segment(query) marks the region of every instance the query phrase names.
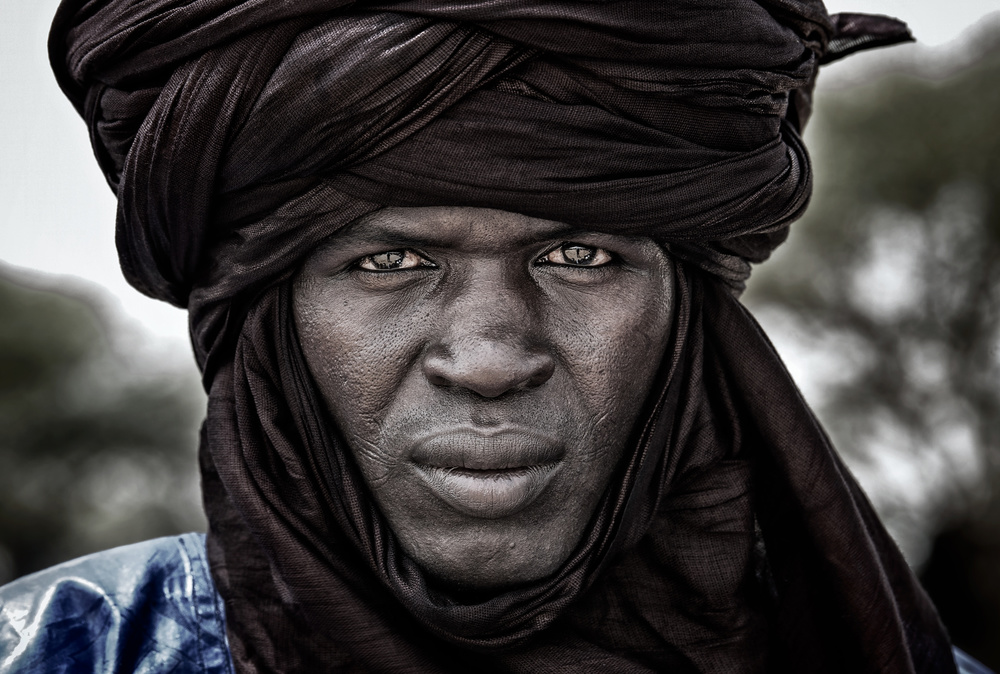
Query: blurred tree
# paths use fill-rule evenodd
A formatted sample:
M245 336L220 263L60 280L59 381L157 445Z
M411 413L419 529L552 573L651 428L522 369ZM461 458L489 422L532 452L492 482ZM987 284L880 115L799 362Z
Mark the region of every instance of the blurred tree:
M0 583L60 561L119 544L202 527L197 487L195 446L203 402L189 377L143 371L112 345L105 323L93 302L78 292L78 296L24 286L0 269L0 528Z
M822 393L811 397L818 413L868 489L885 520L915 565L927 560L924 579L958 645L1000 670L1000 479L1000 29L980 37L978 57L948 77L933 79L915 71L884 76L867 86L834 92L820 90L810 140L816 166L816 193L808 214L794 229L788 244L754 279L746 299L773 332L790 331L792 352L810 353L808 364Z

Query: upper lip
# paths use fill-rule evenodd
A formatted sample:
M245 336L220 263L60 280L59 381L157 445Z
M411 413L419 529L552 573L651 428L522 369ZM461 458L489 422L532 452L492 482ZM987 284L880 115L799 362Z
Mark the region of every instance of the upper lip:
M436 432L420 439L414 444L411 457L415 463L430 467L488 471L513 470L554 463L562 459L565 453L565 447L553 437L531 430L508 427L484 429L462 427Z

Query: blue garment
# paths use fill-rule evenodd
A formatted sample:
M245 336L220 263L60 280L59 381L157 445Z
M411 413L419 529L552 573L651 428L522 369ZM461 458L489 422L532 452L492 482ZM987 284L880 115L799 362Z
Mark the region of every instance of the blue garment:
M184 534L121 547L61 564L0 587L0 674L234 674L225 629L224 607L210 574L206 558L204 534ZM955 654L960 674L993 674L990 670L956 648Z
M992 671L974 659L958 648L954 648L956 663L958 666L959 674L994 674Z
M111 674L115 673L234 674L226 636L223 603L209 574L203 534L184 534L117 548L64 563L14 581L0 589L0 674Z

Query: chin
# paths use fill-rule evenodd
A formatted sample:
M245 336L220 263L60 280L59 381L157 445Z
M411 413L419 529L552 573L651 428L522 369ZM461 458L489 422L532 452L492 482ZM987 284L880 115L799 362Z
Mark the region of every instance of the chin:
M480 590L501 589L542 579L554 573L569 556L577 541L578 535L571 538L547 535L536 528L518 535L509 531L509 527L500 527L506 531L489 531L498 527L478 523L472 530L456 534L452 531L422 536L421 540L404 545L407 554L431 576L449 587Z

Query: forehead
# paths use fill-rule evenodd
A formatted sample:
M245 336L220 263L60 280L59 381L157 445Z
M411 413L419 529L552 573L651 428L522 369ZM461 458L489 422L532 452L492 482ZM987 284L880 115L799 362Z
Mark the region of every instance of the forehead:
M389 242L398 245L422 245L460 249L500 248L507 249L565 236L579 231L568 224L495 209L447 206L386 208L365 216L332 236L328 245L343 245L348 243Z

